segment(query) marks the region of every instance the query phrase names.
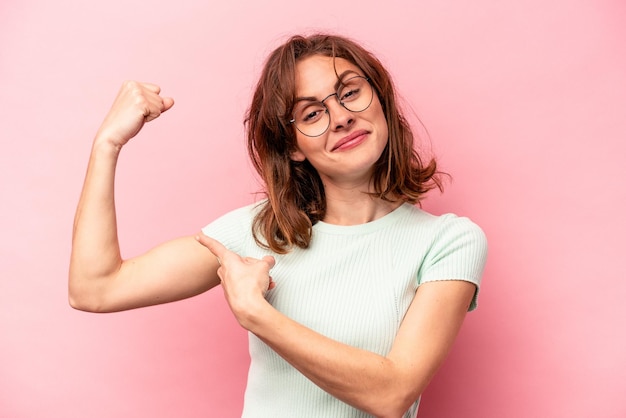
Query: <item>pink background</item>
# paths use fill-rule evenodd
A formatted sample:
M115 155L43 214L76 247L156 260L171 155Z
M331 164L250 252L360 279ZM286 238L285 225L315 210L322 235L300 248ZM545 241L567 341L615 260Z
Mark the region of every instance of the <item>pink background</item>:
M110 315L94 315L74 311L67 305L66 282L72 222L92 137L124 78L157 82L178 102L168 114L148 126L125 151L120 162L117 196L123 253L130 257L165 239L194 232L225 211L252 201L257 186L244 150L242 118L265 55L288 34L315 29L336 31L359 39L388 65L403 96L428 129L431 147L454 180L443 195L432 194L424 207L436 213L454 212L471 217L483 227L490 239L490 254L478 310L470 315L449 359L424 395L420 417L625 417L626 370L626 270L624 260L626 193L626 5L622 0L439 1L338 2L334 0L241 2L112 0L97 2L26 0L4 0L0 6L0 232L0 417L236 417L240 412L248 362L246 336L231 317L219 290L175 304Z

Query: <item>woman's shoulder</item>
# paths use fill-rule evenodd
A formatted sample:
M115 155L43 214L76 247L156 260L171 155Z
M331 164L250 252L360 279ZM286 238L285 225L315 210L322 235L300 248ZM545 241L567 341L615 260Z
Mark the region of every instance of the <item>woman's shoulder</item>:
M446 212L438 214L428 211L416 205L406 203L399 207L399 215L412 222L441 228L455 224L468 226L473 225L479 227L476 223L468 217L452 212Z
M230 230L243 231L249 230L253 222L254 218L261 208L265 201L260 201L232 209L219 216L207 224L203 229L206 232L226 229Z
M228 211L211 222L202 229L203 233L219 241L228 248L236 252L242 253L250 247L254 245L255 241L252 232L252 227L254 219L264 203L264 200L254 203L239 207Z
M408 204L404 204L401 208L402 212L401 214L402 220L400 223L406 227L412 227L417 228L423 232L428 231L433 237L442 238L453 236L466 235L474 235L479 241L486 240L485 235L481 227L469 217L450 212L441 214L434 214L417 206Z

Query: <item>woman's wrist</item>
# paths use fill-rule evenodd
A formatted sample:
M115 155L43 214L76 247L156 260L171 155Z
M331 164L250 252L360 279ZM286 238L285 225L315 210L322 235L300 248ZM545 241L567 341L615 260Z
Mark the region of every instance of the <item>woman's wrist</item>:
M262 326L274 309L265 298L259 297L258 300L253 301L240 308L235 308L231 307L240 325L245 329L253 333L261 329Z
M106 136L98 134L95 138L93 142L92 149L92 155L106 157L112 157L117 158L122 148L122 146L117 143Z

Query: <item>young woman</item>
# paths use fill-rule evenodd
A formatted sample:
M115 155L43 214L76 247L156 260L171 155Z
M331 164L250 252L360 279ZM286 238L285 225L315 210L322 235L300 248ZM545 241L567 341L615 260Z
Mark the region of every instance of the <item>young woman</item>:
M430 215L415 206L428 190L439 185L435 160L424 164L413 148L413 136L397 105L390 76L377 59L353 41L340 37L321 34L307 37L294 36L268 57L246 118L249 154L266 187L264 200L230 212L203 229L201 233L164 243L140 256L123 261L118 244L113 187L117 158L122 148L142 127L173 106L173 99L161 96L157 85L126 81L96 136L75 220L69 282L70 304L77 309L96 312L118 311L174 301L196 295L220 284L234 316L249 333L251 361L243 417L415 417L421 395L451 347L468 310L474 309L486 253L486 241L481 229L464 217Z

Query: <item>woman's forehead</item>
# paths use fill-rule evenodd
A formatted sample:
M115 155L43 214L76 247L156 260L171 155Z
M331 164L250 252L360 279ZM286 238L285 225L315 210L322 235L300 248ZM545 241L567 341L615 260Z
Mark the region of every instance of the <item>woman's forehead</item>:
M297 62L295 70L295 85L297 97L315 97L321 95L326 95L337 88L339 80L350 74L359 75L363 75L361 70L355 65L343 58L336 58L319 55L313 55Z

